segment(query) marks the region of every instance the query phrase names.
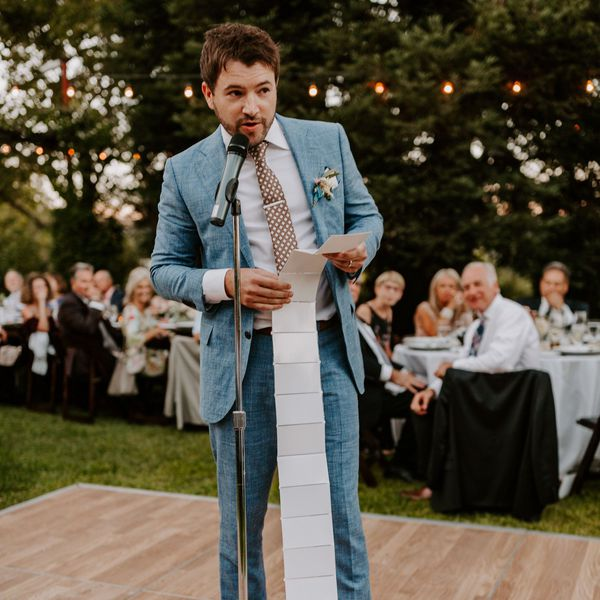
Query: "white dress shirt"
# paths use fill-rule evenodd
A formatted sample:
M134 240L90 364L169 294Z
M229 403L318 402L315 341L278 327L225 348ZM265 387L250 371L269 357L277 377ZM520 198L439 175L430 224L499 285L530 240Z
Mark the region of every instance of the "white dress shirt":
M551 323L561 327L566 327L573 324L576 320L574 315L570 308L565 302L561 308L562 309L557 309L551 306L545 297L542 297L538 311L537 310L539 316L546 317Z
M299 249L317 249L316 237L309 205L295 160L279 123L275 118L265 138L269 143L266 152L266 162L280 182L289 208ZM255 266L277 274L271 238L263 206L254 160L249 155L242 165L237 195L240 202L243 221L248 238ZM214 269L206 272L203 278L203 288L205 301L211 304L231 300L225 292L224 280L227 269ZM316 307L316 320L329 320L336 312L331 292L324 273L318 289ZM271 311L257 311L254 321L254 328L258 329L271 326ZM224 143L227 148L232 136L221 125L221 131Z
M485 325L477 356L468 356L474 334L482 321L479 317L467 329L459 357L452 362L453 368L471 371L494 373L530 369L538 369L540 365L539 348L539 337L532 318L523 306L498 294L483 313ZM443 381L437 377L429 386L438 395Z

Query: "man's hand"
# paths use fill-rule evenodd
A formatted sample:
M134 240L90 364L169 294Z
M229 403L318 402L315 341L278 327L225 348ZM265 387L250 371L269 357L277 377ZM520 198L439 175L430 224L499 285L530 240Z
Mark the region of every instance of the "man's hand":
M425 382L410 371L393 369L391 379L392 382L400 386L407 388L410 392L415 393L426 387L426 382Z
M344 272L352 274L360 270L363 266L367 258L366 244L362 241L359 245L352 249L345 252L335 253L323 254L324 257L331 261L334 266Z
M416 393L413 398L411 404L411 410L418 415L426 415L429 404L435 396L434 390L428 388Z
M245 268L240 271L240 292L242 305L252 309L273 311L281 308L290 302L293 295L290 284L280 281L276 275L263 269L255 269ZM234 273L231 268L225 275L225 290L228 297L232 298L234 294Z
M546 297L546 299L552 308L559 310L563 308L564 302L564 296L556 291L551 291Z
M0 340L1 342L5 342L6 341L8 336L6 331L0 326Z
M446 372L449 368L452 368L452 363L450 362L444 362L440 364L435 372L435 376L439 378L443 378L445 376Z

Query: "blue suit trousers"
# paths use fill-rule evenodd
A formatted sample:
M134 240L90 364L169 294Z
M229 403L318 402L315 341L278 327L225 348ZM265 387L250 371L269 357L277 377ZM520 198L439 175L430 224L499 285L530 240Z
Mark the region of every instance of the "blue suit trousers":
M339 600L370 600L369 567L358 499L358 410L356 390L352 381L341 329L336 326L319 333L319 343L323 396L326 425L326 451L330 479L338 590ZM251 344L249 360L243 383L244 406L247 416L246 440L247 524L248 554L248 597L252 600L267 600L262 550L262 534L269 493L276 464L277 452L272 337L254 334ZM217 466L220 515L220 579L222 600L237 600L236 466L235 436L231 411L224 419L210 426L211 443ZM232 364L231 376L235 377Z

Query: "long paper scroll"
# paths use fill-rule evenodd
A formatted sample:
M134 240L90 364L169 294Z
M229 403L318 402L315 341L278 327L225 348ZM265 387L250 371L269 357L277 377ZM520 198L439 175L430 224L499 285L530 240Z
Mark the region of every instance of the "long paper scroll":
M325 444L325 427L316 318L316 294L326 260L321 254L345 251L355 247L369 236L366 233L332 236L317 252L293 250L279 278L292 284L293 298L290 304L273 313L273 345L279 476L286 596L287 600L305 600L312 597L321 600L337 600L335 557L329 480Z

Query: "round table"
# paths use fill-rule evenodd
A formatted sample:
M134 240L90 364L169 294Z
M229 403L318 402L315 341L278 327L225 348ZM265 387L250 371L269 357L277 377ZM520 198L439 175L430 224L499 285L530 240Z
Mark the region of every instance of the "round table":
M591 435L590 430L576 424L576 419L600 415L600 354L592 355L562 355L558 352L541 352L540 369L549 373L551 380L555 404L558 440L559 460L559 473L563 476L575 470L583 455ZM403 345L398 345L394 347L393 360L431 381L439 364L451 361L458 357L458 350L415 350Z

